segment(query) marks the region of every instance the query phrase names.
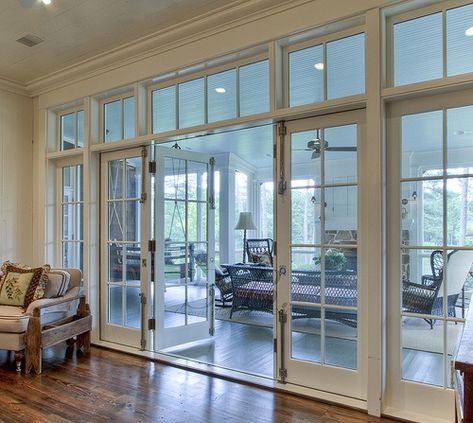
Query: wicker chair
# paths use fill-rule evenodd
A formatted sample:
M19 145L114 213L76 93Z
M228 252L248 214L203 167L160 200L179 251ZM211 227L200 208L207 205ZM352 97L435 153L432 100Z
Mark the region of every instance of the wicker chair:
M408 312L438 316L443 314L443 300L444 292L443 283L444 279L443 274L443 252L439 250L432 251L430 260L431 264L432 275L423 275L420 284L407 281L403 281L402 298L402 305L403 311ZM455 251L449 254L448 253L446 270L447 274L446 280L447 284L446 289L447 299L446 307L448 316L456 316L455 306L473 262L473 251ZM425 318L426 320L433 329L434 319Z
M273 240L270 238L261 238L259 239L247 239L245 247L247 253L248 261L251 263L262 263L260 260L262 255L267 255L270 263L268 265L273 267Z

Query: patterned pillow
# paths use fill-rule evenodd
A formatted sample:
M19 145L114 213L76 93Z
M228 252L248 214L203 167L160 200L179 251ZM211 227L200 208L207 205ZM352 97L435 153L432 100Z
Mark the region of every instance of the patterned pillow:
M14 263L9 261L5 261L2 266L0 270L2 274L2 279L1 284L3 284L4 277L7 273L7 269L11 267L20 269L25 270L33 270L40 269L42 270L40 282L37 285L33 297L32 301L43 298L44 296L45 289L47 285L48 281L48 276L50 269L50 265L46 264L39 268L31 268L30 266L19 263Z
M9 264L1 267L4 268L4 275L2 279L2 283L0 289L0 305L19 306L26 308L35 298L36 291L43 277L44 268L26 269Z
M261 254L253 253L251 255L251 259L252 263L255 263L260 264L266 266L271 266L271 257L270 253L265 251L266 252L259 253Z

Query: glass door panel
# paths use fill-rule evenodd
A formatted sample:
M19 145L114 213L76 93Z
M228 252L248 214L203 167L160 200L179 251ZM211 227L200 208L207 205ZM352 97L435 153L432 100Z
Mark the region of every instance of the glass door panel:
M365 372L365 362L362 358L359 279L358 260L358 160L363 119L363 113L357 112L287 123L285 162L290 164L287 190L278 200L279 216L287 216L291 225L278 222L279 266L288 264L286 273L280 274L278 286L278 309L287 312L287 323L279 330L282 337L284 355L280 359L281 369L287 371L286 381L293 383L359 399L366 399ZM286 252L284 239L289 247Z
M154 151L156 166L156 175L152 183L154 187L154 233L157 245L155 263L155 311L156 317L155 350L160 351L189 342L207 338L213 334L214 306L214 276L215 272L214 257L214 211L211 207L213 172L212 161L208 155L170 148L155 146ZM196 271L207 273L205 278L196 278Z
M102 211L102 253L103 261L101 285L102 298L101 335L104 340L121 343L136 347L141 345L142 336L140 331L142 318L141 297L143 292L142 285L146 286L147 275L143 275L141 267L142 259L142 244L143 238L141 225L142 215L141 194L143 173L141 151L137 150L105 154L102 158Z

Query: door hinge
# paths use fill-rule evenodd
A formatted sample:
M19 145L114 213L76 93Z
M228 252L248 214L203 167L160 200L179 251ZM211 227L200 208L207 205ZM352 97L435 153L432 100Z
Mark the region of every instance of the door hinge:
M275 144L273 144L273 158L276 158L277 154L277 145Z
M286 383L285 382L287 378L287 369L283 368L279 368L279 378L282 383Z
M148 172L151 174L156 174L156 161L150 161L148 164Z
M273 256L277 256L277 241L274 241L273 244L273 248L272 252Z
M278 126L278 135L281 136L285 136L287 133L287 128L284 122L280 122L280 124Z
M148 318L148 330L155 330L156 328L156 320L154 318L150 318L149 320Z
M215 158L213 157L212 156L209 160L209 164L212 166L215 166Z
M281 323L287 323L287 317L288 317L286 312L282 309L278 311L278 321Z
M277 353L277 340L275 337L273 340L273 352L276 353Z
M156 240L149 240L148 243L148 251L151 252L156 252Z

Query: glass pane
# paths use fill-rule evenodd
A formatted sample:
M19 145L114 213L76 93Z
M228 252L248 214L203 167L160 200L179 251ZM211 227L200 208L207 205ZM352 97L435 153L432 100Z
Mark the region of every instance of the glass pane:
M406 312L433 315L443 315L442 301L438 299L439 293L443 279L443 266L444 256L442 250L428 250L416 249L414 250L401 250L401 273L402 295L402 310Z
M77 147L83 147L84 143L84 112L82 111L78 111L77 114Z
M124 245L120 243L108 243L108 257L109 263L108 267L109 271L109 278L108 276L110 282L119 282L123 281L123 265L124 249Z
M323 134L323 138L326 143L324 149L324 162L325 184L357 182L357 125L346 125L338 127L324 129Z
M318 244L321 242L320 238L321 224L321 193L320 189L312 188L291 188L291 243L296 244Z
M265 112L269 111L269 63L268 59L263 61L243 66L239 68L239 78L240 82L239 86L240 92L240 116L247 116L253 114Z
M139 287L134 287L126 286L126 311L125 320L126 318L125 326L133 328L140 328L141 324L141 316L140 293L141 291Z
M357 249L328 248L323 250L325 271L324 272L325 296L324 302L328 304L351 307L356 307L358 294L357 287ZM349 321L348 316L345 320ZM356 323L356 315L354 318Z
M401 240L403 245L420 245L439 246L443 245L443 182L440 180L424 180L426 181L408 182L401 183Z
M446 14L447 36L447 76L456 75L469 72L473 72L473 41L471 37L473 36L473 4L447 10Z
M187 213L188 235L188 242L195 242L199 241L206 240L207 230L207 208L205 203L188 202L188 207Z
M76 115L74 112L61 116L61 150L67 150L75 148Z
M439 290L437 302L440 309L443 305L443 298L447 298L446 305L446 312L448 317L455 317L464 318L467 313L471 296L473 265L473 250L456 250L454 251L449 251L447 257L448 257L445 272L446 286L441 286Z
M306 185L320 185L321 181L321 162L320 153L321 149L320 130L314 130L295 132L291 133L291 154L292 186L299 185L299 180ZM307 182L311 180L311 184Z
M67 166L62 168L62 187L63 193L62 198L62 202L74 202L81 201L82 181L82 177L81 166Z
M140 281L140 261L141 263L140 254L140 244L132 244L128 243L124 245L123 253L125 258L126 282L135 281L138 285Z
M122 122L122 99L104 104L104 141L109 142L118 140L122 139L122 131L123 127Z
M174 199L186 199L186 161L178 159L165 157L165 163L164 192L165 198Z
M434 14L395 24L393 29L394 47L394 85L396 86L414 83L443 77L442 76L442 56L443 52L442 39L442 13L439 12Z
M289 53L289 107L318 102L324 100L323 85L324 72L323 53L323 45L319 45L296 51Z
M443 344L444 338L442 321L433 321L433 330L425 320L419 318L403 317L401 324L401 369L402 379L423 383L442 386L443 384Z
M62 240L72 240L76 239L75 229L75 225L74 204L63 204L62 207Z
M198 79L179 84L179 128L185 128L205 123L204 122L204 78Z
M165 304L164 327L166 328L182 326L185 325L186 317L186 304L185 306L186 298L186 287L182 286L167 286L164 293L165 301L164 299Z
M184 242L186 239L186 211L185 202L181 201L165 200L164 207L165 231L166 239L175 242Z
M320 321L321 311L320 307L315 306L311 307L303 306L292 306L291 309L291 358L296 359L320 363L321 361L321 342Z
M473 178L455 178L447 180L447 245L458 246L473 245Z
M207 77L207 95L208 121L209 123L221 120L236 118L236 69L232 69L227 71L212 75Z
M435 174L442 175L443 159L443 115L441 110L404 116L401 119L401 155L402 166L401 174L403 178L414 177L427 176Z
M135 158L126 159L126 198L140 198L141 192L141 169L142 163L141 158L137 157L133 157Z
M473 106L466 107L455 108L446 110L447 118L447 173L451 175L473 174ZM470 40L473 44L473 39Z
M140 205L139 201L134 200L125 202L126 212L125 220L126 224L126 241L140 241Z
M190 200L207 201L207 164L199 162L187 161L188 183L188 199Z
M347 241L352 241L352 234L357 232L357 186L343 186L341 187L326 188L324 191L325 195L325 234L326 242L330 241L337 243L341 243L345 237ZM335 236L333 239L331 235L335 230Z
M334 366L352 369L357 369L357 315L355 311L325 309L325 363Z
M152 129L153 133L175 130L176 128L176 86L172 86L152 91Z
M124 189L124 174L123 176L124 171L125 159L121 159L119 160L109 161L108 170L109 195L109 199L118 199L123 198L125 194Z
M447 369L450 369L455 359L455 355L463 330L464 324L455 322L447 322ZM454 380L450 380L451 376L450 372L447 372L447 377L446 386L452 388L454 387Z
M109 285L109 295L108 299L109 301L108 305L109 311L108 322L112 324L123 325L123 287L117 286Z
M123 201L114 201L108 203L109 226L108 239L112 241L119 241L124 240L124 218Z
M128 97L123 99L124 125L124 139L135 138L135 126L134 121L135 123L134 108L134 97Z
M76 268L83 269L83 247L82 242L72 241L66 241L62 243L62 266L66 268Z
M365 92L365 71L364 67L365 59L365 37L363 33L327 43L327 98L330 99L358 94Z

